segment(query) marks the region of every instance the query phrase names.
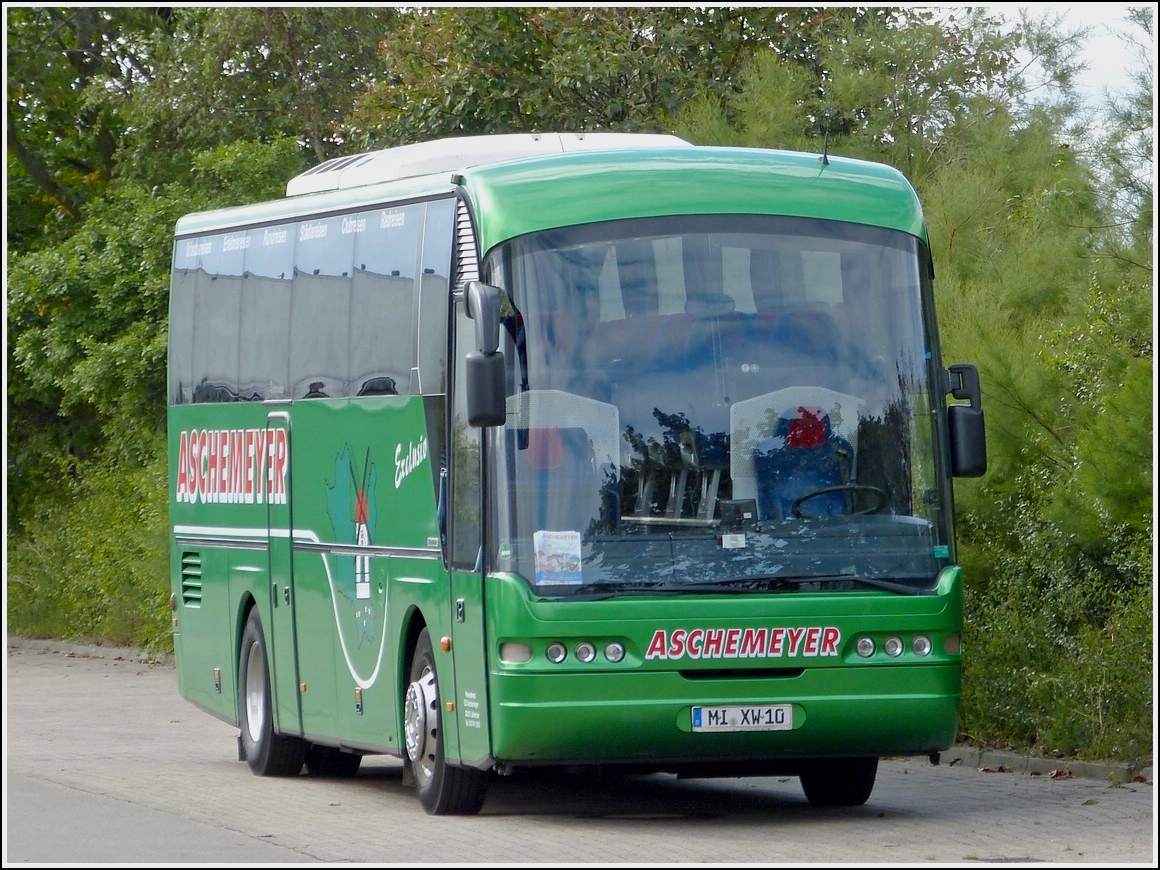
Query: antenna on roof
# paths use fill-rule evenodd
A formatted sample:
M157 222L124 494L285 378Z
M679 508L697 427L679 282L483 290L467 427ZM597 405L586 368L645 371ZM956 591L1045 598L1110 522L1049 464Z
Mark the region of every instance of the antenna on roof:
M823 151L818 159L820 164L824 166L829 165L828 154L829 130L829 125L828 122L824 130L824 136Z

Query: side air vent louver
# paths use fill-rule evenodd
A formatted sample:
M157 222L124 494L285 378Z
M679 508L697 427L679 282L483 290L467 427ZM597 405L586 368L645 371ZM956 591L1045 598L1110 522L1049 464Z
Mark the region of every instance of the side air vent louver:
M202 562L200 553L192 552L183 552L181 559L181 592L183 605L189 607L200 607L202 600L203 585L202 580Z
M455 262L453 293L461 295L467 282L479 280L479 260L477 247L470 215L466 202L461 199L457 203L456 226Z

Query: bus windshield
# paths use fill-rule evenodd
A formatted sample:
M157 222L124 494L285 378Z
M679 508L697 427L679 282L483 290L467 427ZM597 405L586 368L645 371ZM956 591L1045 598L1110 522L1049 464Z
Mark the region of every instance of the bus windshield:
M922 312L932 310L923 241L899 231L827 220L753 215L714 215L634 219L564 228L513 239L488 253L482 277L503 290L501 345L507 369L507 422L490 439L494 517L488 549L491 569L522 576L540 595L584 597L709 592L886 590L896 592L928 592L951 557L949 503L937 440L941 379L933 328Z

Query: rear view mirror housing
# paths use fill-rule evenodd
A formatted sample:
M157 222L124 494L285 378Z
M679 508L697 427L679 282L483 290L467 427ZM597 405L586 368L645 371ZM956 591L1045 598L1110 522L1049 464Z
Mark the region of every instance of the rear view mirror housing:
M472 427L487 427L503 425L506 421L506 408L504 384L505 367L503 354L499 352L500 304L501 291L494 286L480 282L469 282L465 289L466 314L474 321L477 350L466 355L466 390L468 421Z
M946 391L957 400L965 400L969 404L951 404L947 406L947 418L949 438L951 475L957 477L979 477L985 474L987 466L984 416L981 406L981 391L977 368L969 364L957 364L948 367Z

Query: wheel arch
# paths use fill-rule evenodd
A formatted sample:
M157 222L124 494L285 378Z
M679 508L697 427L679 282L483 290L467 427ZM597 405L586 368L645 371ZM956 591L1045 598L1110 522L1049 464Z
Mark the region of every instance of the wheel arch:
M250 614L257 606L257 602L251 592L247 591L241 595L235 614L235 623L233 627L233 653L232 660L235 688L234 706L235 710L235 721L240 725L242 721L242 703L241 688L238 682L238 674L241 666L242 642L246 627Z
M400 654L397 661L397 684L405 691L409 678L411 663L415 654L419 636L424 628L428 628L428 623L419 607L414 605L409 607L403 619L400 634Z

